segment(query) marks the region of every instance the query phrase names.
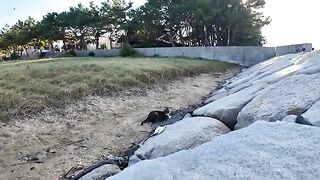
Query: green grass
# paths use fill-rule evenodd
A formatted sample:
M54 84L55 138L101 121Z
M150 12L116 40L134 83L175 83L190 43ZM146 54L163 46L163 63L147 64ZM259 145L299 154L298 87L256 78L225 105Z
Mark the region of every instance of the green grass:
M18 117L23 117L29 115L33 115L40 112L46 108L57 109L62 108L69 104L81 99L89 95L96 95L103 96L114 95L118 92L124 91L133 88L142 88L157 84L162 84L181 77L199 75L197 74L212 72L222 72L231 67L236 66L226 63L202 60L196 60L177 58L66 58L61 59L34 61L26 61L6 62L0 63L0 120L4 121Z

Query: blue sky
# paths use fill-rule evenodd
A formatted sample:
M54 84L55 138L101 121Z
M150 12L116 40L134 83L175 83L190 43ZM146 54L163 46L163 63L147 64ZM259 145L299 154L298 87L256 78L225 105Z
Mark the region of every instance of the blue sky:
M320 26L317 20L320 16L320 0L305 0L301 1L295 0L266 0L266 6L263 12L267 15L271 16L273 20L271 24L263 29L263 35L266 36L268 42L267 46L285 45L288 44L309 42L313 43L316 48L320 50ZM48 12L60 12L66 10L71 6L73 6L79 3L87 4L91 1L98 3L102 2L99 0L0 0L0 28L7 24L13 25L18 19L24 20L29 16L33 17L37 20L39 20ZM139 6L145 2L145 0L131 0L134 2L134 6Z
M102 0L0 0L0 28L4 27L5 24L13 25L18 19L25 20L29 15L37 20L41 20L42 16L49 12L59 12L67 10L70 6L74 6L78 4L78 3L82 3L89 6L89 2L92 1L98 5ZM134 7L144 4L145 0L133 0L134 4Z

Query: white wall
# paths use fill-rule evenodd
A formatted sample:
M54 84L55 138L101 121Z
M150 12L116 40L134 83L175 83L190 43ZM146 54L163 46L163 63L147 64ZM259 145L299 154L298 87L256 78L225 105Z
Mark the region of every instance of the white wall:
M180 57L199 58L211 60L216 60L238 64L246 66L250 66L271 58L277 55L281 55L293 53L297 53L297 48L301 47L305 48L305 51L312 51L312 44L299 44L297 45L293 45L277 47L278 48L272 47L244 46L218 47L167 47L145 48L135 48L136 51L145 56L173 57L182 56ZM82 57L88 56L89 52L94 52L96 57L104 57L119 56L120 52L120 49L109 49L105 50L76 51L76 55Z
M266 47L245 47L235 46L233 47L179 47L171 48L173 47L165 48L137 48L136 50L140 53L146 56L174 57L179 56L184 57L195 58L199 58L213 60L218 60L242 65L249 66L256 64L262 61L270 58L274 56L274 48Z
M292 45L280 46L276 47L276 56L279 56L287 54L303 52L308 52L312 51L312 44L310 43L306 43L304 44L298 44Z

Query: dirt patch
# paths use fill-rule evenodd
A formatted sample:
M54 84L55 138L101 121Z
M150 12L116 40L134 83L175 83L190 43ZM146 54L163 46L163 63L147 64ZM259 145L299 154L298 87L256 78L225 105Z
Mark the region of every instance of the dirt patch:
M153 110L161 110L168 106L171 111L201 102L201 97L208 93L217 86L221 81L234 75L239 70L236 68L220 75L205 74L192 78L186 78L167 85L166 88L157 88L148 91L143 95L127 95L124 93L117 97L89 97L84 101L68 107L63 113L57 114L49 111L36 117L24 119L18 119L8 124L1 124L0 131L0 179L58 179L65 172L76 165L82 165L86 166L109 155L116 155L128 147L133 143L141 141L151 129L149 125L140 126L140 122L145 118L148 113Z

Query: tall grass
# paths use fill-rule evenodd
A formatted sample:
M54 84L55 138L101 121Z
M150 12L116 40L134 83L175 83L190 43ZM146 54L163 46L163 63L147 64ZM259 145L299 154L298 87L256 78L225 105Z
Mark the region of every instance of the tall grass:
M131 88L138 87L144 88L156 84L161 84L181 77L197 75L201 73L216 72L222 72L229 68L235 66L227 63L201 60L196 60L176 58L77 58L66 58L64 59L46 60L31 62L27 61L4 63L0 63L0 120L5 121L17 117L29 116L40 112L46 108L58 109L63 108L68 104L75 102L89 95L95 95L104 96L113 95Z

